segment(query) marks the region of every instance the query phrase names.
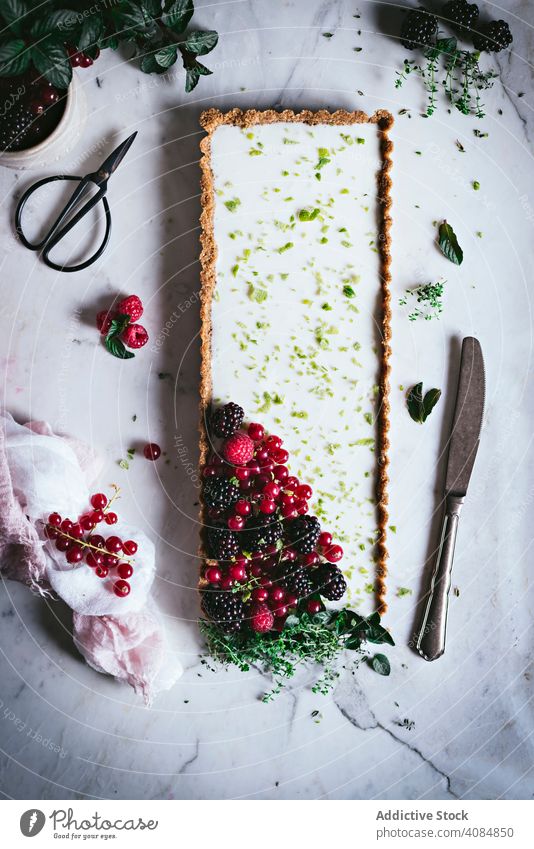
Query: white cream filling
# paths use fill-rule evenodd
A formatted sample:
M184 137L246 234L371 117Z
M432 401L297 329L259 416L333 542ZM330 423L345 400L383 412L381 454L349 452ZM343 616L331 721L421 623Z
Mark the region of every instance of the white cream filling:
M374 452L379 358L380 259L377 249L377 174L381 164L378 131L374 124L308 126L296 123L276 123L243 130L230 126L219 126L212 138L212 163L215 191L215 239L217 247L217 282L212 311L212 371L214 400L235 401L244 407L247 421L261 421L270 432L279 434L290 454L289 471L314 488L310 511L345 549L341 566L349 582L349 599L353 605L371 598L374 574L376 456Z

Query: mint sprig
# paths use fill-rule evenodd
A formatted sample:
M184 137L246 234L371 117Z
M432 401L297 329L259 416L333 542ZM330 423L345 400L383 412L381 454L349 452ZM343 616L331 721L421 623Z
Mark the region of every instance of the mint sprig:
M131 317L126 314L118 314L111 322L109 330L105 338L105 345L107 350L114 356L120 359L129 359L135 356L132 352L127 350L120 337L122 333L130 323Z
M412 419L420 424L424 423L439 400L441 394L441 390L435 388L430 390L423 396L423 383L419 382L410 389L407 394L407 405L408 411Z
M452 226L445 220L439 225L438 232L438 243L442 252L449 260L455 264L460 265L463 260L463 251L459 244Z

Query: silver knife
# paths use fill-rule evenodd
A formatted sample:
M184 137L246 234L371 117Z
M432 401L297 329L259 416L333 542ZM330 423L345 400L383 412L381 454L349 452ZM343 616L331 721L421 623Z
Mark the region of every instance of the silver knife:
M484 411L485 393L485 376L483 356L479 341L472 337L465 337L462 344L460 370L455 409L450 439L444 494L445 508L438 551L431 580L427 605L418 633L416 647L421 656L428 661L436 660L444 653L445 645L448 599L451 583L451 575L456 538L460 514L467 491L478 448Z

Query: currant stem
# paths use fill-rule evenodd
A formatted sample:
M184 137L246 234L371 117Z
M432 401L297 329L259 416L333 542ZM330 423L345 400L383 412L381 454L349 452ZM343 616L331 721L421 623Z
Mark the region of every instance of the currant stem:
M86 541L86 540L73 536L63 531L58 531L59 537L63 537L71 540L83 548L88 548L96 551L102 554L108 554L114 556L119 556L116 553L107 551ZM125 562L131 565L135 563L134 559L126 557L120 557L121 562ZM45 523L46 528L52 528L55 530L59 530L55 526Z

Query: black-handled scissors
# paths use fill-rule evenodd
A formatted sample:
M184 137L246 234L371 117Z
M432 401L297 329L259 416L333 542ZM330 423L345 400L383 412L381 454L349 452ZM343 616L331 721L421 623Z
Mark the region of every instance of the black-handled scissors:
M46 265L58 271L73 272L85 269L100 257L108 244L111 232L111 214L106 195L109 180L129 149L138 133L134 133L117 147L102 164L98 170L83 177L64 175L58 175L45 178L32 185L21 197L16 208L15 217L16 233L24 246L33 251L42 251L42 259ZM78 181L79 185L74 192L45 237L39 243L32 243L26 237L22 229L22 214L25 204L32 194L46 184L62 180ZM76 265L68 266L55 263L49 257L50 251L75 227L77 223L95 207L102 200L106 221L106 228L103 240L96 252L88 259ZM98 191L70 218L73 211L88 188L97 185Z

